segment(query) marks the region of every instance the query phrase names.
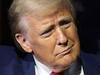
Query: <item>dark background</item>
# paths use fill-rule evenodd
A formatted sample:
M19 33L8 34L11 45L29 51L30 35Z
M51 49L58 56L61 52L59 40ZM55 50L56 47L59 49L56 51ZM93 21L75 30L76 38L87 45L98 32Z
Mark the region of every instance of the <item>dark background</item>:
M100 4L99 0L74 0L73 2L75 6L77 14L78 26L79 35L81 43L81 49L86 52L91 53L100 53ZM12 39L11 38L9 26L8 21L8 10L10 5L12 1L13 0L0 0L0 44L3 45L13 45Z

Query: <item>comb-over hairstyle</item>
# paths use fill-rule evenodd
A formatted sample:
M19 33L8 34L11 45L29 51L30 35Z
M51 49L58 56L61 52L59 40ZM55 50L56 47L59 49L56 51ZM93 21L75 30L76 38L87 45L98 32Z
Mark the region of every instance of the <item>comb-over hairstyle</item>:
M22 27L20 27L21 25L20 20L21 22L21 17L24 15L30 14L37 15L41 14L45 15L49 15L47 14L52 13L52 10L61 10L66 9L70 11L73 16L74 14L74 10L71 3L71 0L13 0L13 2L9 10L9 16L10 20L11 28L13 35L14 35L19 32L21 32L22 28L21 30Z

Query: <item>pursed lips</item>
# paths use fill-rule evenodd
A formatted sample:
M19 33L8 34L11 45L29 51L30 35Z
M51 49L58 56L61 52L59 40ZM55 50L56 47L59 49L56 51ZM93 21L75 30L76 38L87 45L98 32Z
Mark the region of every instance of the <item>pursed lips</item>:
M69 46L68 46L63 50L62 50L54 55L57 55L55 56L61 55L65 55L70 53L72 49L73 45Z

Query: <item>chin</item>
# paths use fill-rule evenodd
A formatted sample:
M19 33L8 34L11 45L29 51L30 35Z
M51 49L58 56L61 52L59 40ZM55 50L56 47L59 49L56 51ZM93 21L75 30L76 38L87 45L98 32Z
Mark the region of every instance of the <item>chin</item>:
M53 68L53 71L56 72L61 72L65 70L69 69L70 66L66 66L68 67L59 67Z
M69 69L72 63L73 62L69 63L62 63L64 64L61 63L57 65L54 67L53 68L54 73L55 72L59 72Z
M54 67L53 70L55 72L61 72L65 70L69 70L70 68L71 66L72 68L72 64L75 63L76 60L72 60L72 61L68 63L67 61L67 63L59 64L59 66Z

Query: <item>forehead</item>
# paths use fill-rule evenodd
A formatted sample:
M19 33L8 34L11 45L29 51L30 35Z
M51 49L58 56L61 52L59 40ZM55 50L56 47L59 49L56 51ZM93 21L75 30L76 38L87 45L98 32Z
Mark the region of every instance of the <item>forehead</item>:
M28 30L32 30L34 34L35 33L38 33L51 26L52 25L57 25L61 20L65 19L67 20L68 19L68 18L73 19L72 15L71 14L68 10L61 10L57 11L53 11L55 12L51 14L50 12L49 15L44 16L40 14L41 15L35 15L35 16L32 14L25 15L22 19L22 26L24 25L25 29L28 31ZM23 25L23 21L24 23ZM66 19L66 18L67 18L67 19Z
M63 10L65 9L61 10L56 10L55 12L55 10L50 13L44 14L46 15L42 14L35 15L33 14L28 14L26 17L27 21L32 24L39 24L39 23L43 24L55 21L56 20L58 20L59 22L59 20L67 17L71 17L72 19L72 17L71 13L67 10Z

